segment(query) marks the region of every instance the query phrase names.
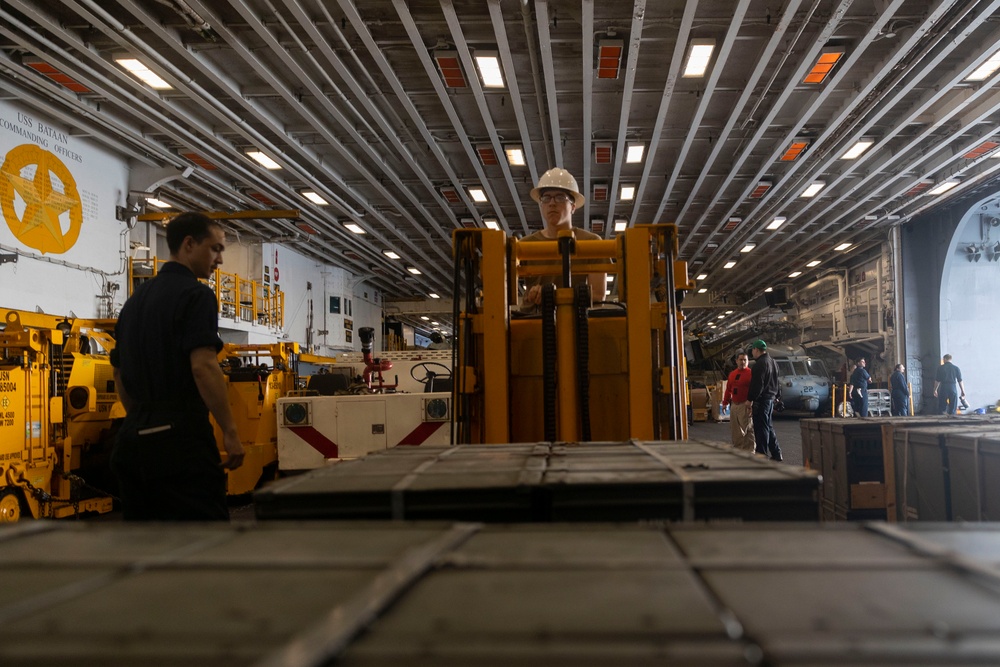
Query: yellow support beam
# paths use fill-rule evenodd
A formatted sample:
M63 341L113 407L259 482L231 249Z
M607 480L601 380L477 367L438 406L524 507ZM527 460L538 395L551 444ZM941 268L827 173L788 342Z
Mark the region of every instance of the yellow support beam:
M293 209L291 210L254 210L227 212L211 211L202 213L212 220L274 219L296 219L301 217L301 210ZM147 213L137 216L137 221L162 222L168 222L182 212L170 213L158 213Z

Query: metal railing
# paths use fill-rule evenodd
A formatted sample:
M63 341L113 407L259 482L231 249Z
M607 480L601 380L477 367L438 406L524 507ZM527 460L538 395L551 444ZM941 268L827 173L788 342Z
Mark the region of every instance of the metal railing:
M218 304L220 317L240 321L253 323L271 328L280 329L284 321L284 293L258 281L245 278L237 274L224 272L217 269L210 279L203 281L215 291ZM166 261L154 258L130 258L128 266L130 293L141 283L155 276Z

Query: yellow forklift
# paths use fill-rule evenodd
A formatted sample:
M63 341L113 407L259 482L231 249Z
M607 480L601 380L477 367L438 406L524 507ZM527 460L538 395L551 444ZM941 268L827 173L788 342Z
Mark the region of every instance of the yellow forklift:
M455 318L457 335L454 396L454 443L565 442L644 440L682 440L687 438L685 379L683 364L683 316L678 306L686 290L692 289L685 262L679 262L676 225L637 225L609 240L577 240L566 230L553 241L520 242L496 230L456 230L453 234L455 262ZM521 316L518 307L519 281L530 276L560 276L564 287L543 286L541 315ZM592 307L590 289L580 279L583 275L603 272L611 276L618 299Z

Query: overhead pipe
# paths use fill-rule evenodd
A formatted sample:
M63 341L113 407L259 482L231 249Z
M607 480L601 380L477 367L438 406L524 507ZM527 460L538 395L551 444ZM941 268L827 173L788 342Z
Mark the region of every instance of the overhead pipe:
M714 57L715 61L705 85L705 92L699 98L697 107L679 152L675 159L673 168L668 178L660 204L652 220L656 223L660 221L682 171L683 164L695 141L704 118L711 104L717 84L724 70L730 53L742 26L743 19L749 7L749 0L742 0L733 8L728 30ZM688 43L690 32L695 16L696 2L685 3L685 10L667 77L669 92L665 89L653 134L658 138L667 117L667 110ZM633 206L632 220L637 220L645 186L653 167L652 150L645 163Z
M536 0L535 5L536 28L538 37L539 53L544 80L544 88L536 88L536 91L544 90L551 135L549 145L551 149L553 161L550 166L564 166L558 108L557 89L553 67L552 50L548 24L549 23L548 0ZM543 123L547 115L539 115ZM527 43L533 43L530 38Z
M840 215L834 220L828 223L820 230L814 232L810 238L814 238L825 231L836 222L843 220L842 209L838 208L843 200L848 196L858 202L852 206L852 209L861 207L866 198L853 195L854 189L831 203L826 209L805 224L809 224L819 220L822 214L836 209ZM905 155L906 151L895 151L892 156L885 156L884 152L878 155L881 164L871 168L885 171L887 163L897 160ZM857 169L876 154L872 151L857 160L835 181L839 182L852 171ZM917 31L918 35L926 32L932 28L928 24L940 19L950 6L943 9L939 8L937 13L933 13L925 24L923 29ZM899 87L893 91L893 95L903 96L918 82L921 75L913 79L906 87ZM923 72L931 71L944 55L940 53L933 61L924 67ZM838 157L834 156L826 163L817 167L817 174L829 167L829 163ZM901 58L903 53L909 53L910 44L906 44L897 53L897 58ZM913 139L912 144L914 145L927 136L925 133ZM956 41L944 42L949 50L956 45ZM941 93L935 93L934 98L946 93L949 86L944 86ZM986 11L993 12L1000 3L994 3ZM922 112L923 107L913 110L913 116ZM858 137L867 130L867 126L858 130ZM877 82L873 80L867 90L871 90ZM896 128L901 128L907 125L907 121L899 124ZM911 39L914 44L919 41L919 37L915 37ZM890 106L884 103L882 114ZM907 169L901 167L893 170L901 172ZM898 131L898 129L892 132L890 136L894 136ZM796 243L801 243L801 239L796 239ZM921 155L919 161L926 157ZM867 122L874 123L874 119ZM788 241L781 241L782 245ZM886 102L884 97L881 102ZM806 208L814 204L810 203ZM887 140L883 136L883 141Z
M422 64L444 110L456 132L456 136L462 145L470 165L475 172L490 202L495 204L494 209L502 229L509 233L511 228L503 213L502 209L478 158L455 108L446 91L434 64L422 44L422 38L404 0L393 0L393 4L413 45L418 58ZM370 35L366 35L366 43L372 56L378 60L383 68L383 74L395 78L395 85L402 91L402 86L384 58ZM477 206L469 201L464 186L459 185L459 191L470 212L480 221ZM361 17L352 6L349 18L361 25ZM340 0L342 8L347 0ZM399 92L400 95L405 96L405 92Z
M287 68L295 74L301 84L312 93L318 104L324 108L365 152L370 159L382 166L383 170L400 189L412 207L423 213L428 223L442 236L447 236L437 222L409 189L403 186L400 178L377 154L338 109L327 100L324 92L279 43L274 36L253 13L240 4L238 10L257 35L267 43ZM334 152L340 154L341 158L352 162L368 183L385 198L391 201L395 198L375 175L343 147L342 142L330 132L327 125L304 105L298 104L298 113L306 119L317 133L325 138ZM251 58L251 64L258 73L268 72L276 91L290 104L295 105L299 96L284 82L271 72L271 68L248 49L243 47L244 59ZM404 206L396 206L416 232L424 237L438 255L439 261L450 262L450 252L434 243L424 226L411 217ZM341 185L349 192L373 215L377 211L367 203L366 199L345 184ZM413 251L431 266L437 266L435 262L413 244L409 243ZM406 244L409 240L383 217L383 224ZM273 5L265 0L268 8L277 13ZM233 44L236 38L234 34L228 43ZM321 69L318 63L313 62L317 70ZM300 44L306 53L305 46Z
M417 145L418 141L391 104L385 111L376 107L366 90L333 49L314 21L306 14L298 0L284 0L284 5L296 18L331 67L341 78L354 94L355 99L351 100L335 86L330 76L326 75L325 69L316 62L318 69L338 92L344 105L365 123L375 135L379 136L356 108L360 107L368 112L381 130L384 137L424 186L427 199L435 203L454 228L459 223L451 208L438 194L419 158L408 150L399 135L402 134L409 138L411 144ZM325 3L320 3L319 8L327 18L330 29L343 43L346 39L331 17ZM353 56L360 72L367 80L372 90L380 90L379 86L351 49L349 53ZM449 233L440 229L434 216L430 216L432 224L444 237ZM430 151L440 165L444 156L439 152ZM386 118L385 112L392 116L392 121Z
M490 139L491 146L498 157L499 164L525 235L530 233L525 215L524 207L510 171L510 166L504 157L504 150L498 139L498 133L481 85L477 76L469 76L469 83L482 119ZM475 72L475 67L457 13L451 0L440 0L445 19L457 47L459 56L467 72ZM515 76L514 72L506 71L508 81ZM500 202L492 202L495 208L499 208Z
M248 142L255 143L265 150L273 151L274 155L279 157L285 153L276 147L255 131L253 127L242 121L234 129L247 137ZM376 261L378 253L365 244L361 244L350 238L354 235L341 229L335 216L330 222L329 228L335 236L339 236L343 239L351 239L348 243L353 243L360 254L368 254ZM264 123L268 124L277 135L284 135L280 125L276 119L270 118L262 111L253 106L236 93L232 96L240 104ZM130 0L120 0L131 6L134 13L141 18L147 17L146 25L159 34L169 43L178 49L177 43L173 36L164 32L163 27L156 22L151 20L145 13ZM329 196L331 200L343 208L344 212L358 221L361 216L337 196L327 190L322 184L318 184L317 188ZM270 174L265 174L275 188L285 191L294 201L301 197L283 180ZM234 88L219 74L211 71L203 61L192 62L224 88ZM288 164L290 171L297 176L305 183L316 182L311 172L302 172L297 165ZM200 89L199 85L195 84L191 87L196 93L188 93L194 98L207 97L211 99L215 97ZM150 50L150 46L134 37L134 46L147 55ZM225 146L226 151L238 155L233 164L237 165L245 161L245 157L239 154L230 146ZM192 54L182 47L179 51L182 57L193 58ZM386 228L395 232L395 225L383 219ZM209 136L215 136L211 128L202 127L202 131ZM321 219L332 214L324 212L316 212L316 217ZM328 261L345 261L336 254L333 254ZM414 248L417 254L434 266L419 249ZM323 163L315 156L308 156L311 163ZM409 240L402 237L403 244L412 245ZM303 146L289 145L298 150L304 150ZM381 217L377 211L371 209L371 213L377 217ZM333 174L328 174L332 180L338 180L337 176ZM252 182L257 180L255 174L253 178L247 179ZM385 239L379 238L381 242L389 245ZM365 198L358 198L363 203L367 204ZM445 285L438 280L436 284L440 286ZM372 233L377 238L382 235ZM208 11L202 11L208 16ZM184 80L190 80L186 75ZM428 275L429 279L433 276Z
M612 234L615 206L618 199L619 180L623 163L626 146L628 123L631 112L631 106L643 25L644 21L646 0L634 0L630 38L623 90L621 97L621 105L616 147L616 155L613 165L605 236ZM632 225L637 221L631 220Z
M772 104L771 108L763 119L758 123L755 133L748 141L744 141L744 148L729 169L726 179L718 186L712 199L694 226L691 237L695 235L711 214L717 219L725 219L736 210L736 205L720 217L713 210L731 184L737 180L741 180L740 169L750 158L756 147L764 141L764 137L780 111L792 96L799 82L820 52L823 45L835 32L840 20L849 8L853 0L840 0L837 6L832 11L830 17L807 52L801 63L791 76L788 83ZM833 87L827 86L816 97L814 102L824 102L833 92ZM752 189L756 181L750 180L738 200L742 202ZM692 255L698 255L703 251L708 241L704 239ZM740 242L745 241L747 234L740 234ZM718 141L725 141L729 137L720 137ZM682 253L687 244L681 246Z
M530 0L521 0L520 4L522 21L525 34L525 40L527 44L533 84L542 134L543 144L547 150L548 166L556 165L553 149L555 142L549 135L549 126L547 122L547 111L541 93L543 89L539 74L539 60L538 47L536 43L536 32L531 29L532 15Z
M96 82L95 77L101 76L92 69L89 75L81 75L74 71L74 65L80 65L77 59L72 66L69 62L59 62L57 54L64 53L62 48L39 35L35 36L34 31L23 25L13 17L0 10L0 15L10 19L7 25L13 25L22 30L21 34L34 37L48 52L50 62L55 54L54 64L58 65L62 71L66 71L84 82L106 98L111 100L118 99L111 92L102 89L102 85ZM136 110L144 108L152 115L144 118L145 122L156 127L159 131L169 135L186 132L184 129L167 127L173 122L159 116L159 113L148 107L138 99L130 97ZM203 144L197 136L190 135L185 137L174 136L175 140L183 142L214 160L221 161L207 144ZM84 116L93 113L81 99L74 96L65 98L68 106L77 107ZM143 144L150 153L155 154L163 150L160 145L143 138ZM340 253L323 242L331 254L323 259L328 262L331 257L338 257ZM120 96L124 94L116 84L104 80L103 85L118 91ZM175 154L163 155L165 162L178 164ZM245 176L246 180L252 183L256 180L254 174L247 172ZM210 174L200 173L200 179L211 181L214 177ZM219 183L220 191L230 191L228 184ZM45 24L47 16L35 14L40 23ZM35 51L34 45L23 43L24 48L29 51ZM339 260L351 267L355 264L345 258ZM22 41L20 35L10 35L17 40ZM64 57L68 59L73 57L65 53ZM87 48L79 46L85 53ZM254 187L264 188L259 184ZM295 229L289 226L284 229ZM101 65L107 65L102 60ZM195 181L189 181L189 186Z
M735 212L786 149L789 141L799 133L803 125L821 109L836 88L836 83L849 73L848 63L859 60L871 38L872 29L867 36L847 57L846 62L830 74L821 92L812 99L807 110L799 116L801 120L787 130L785 139L773 149L769 158L763 161L759 170L746 184L742 193L722 216L721 220L727 218ZM789 97L811 68L828 39L833 36L850 7L852 0L841 0L840 4L835 8L819 36L806 52L805 56L794 72L785 93L769 112L754 138L738 159L737 164L741 165L750 157L752 147L761 141ZM764 204L777 194L778 188L773 187L763 197L753 212L744 220L742 228L720 243L718 255L723 256L728 250L737 248L758 231L750 223L754 216L770 210ZM794 163L780 182L787 182L798 168ZM875 25L888 21L891 15L888 11L876 18ZM891 0L890 5L894 7L905 0Z
M515 68L507 35L500 0L489 0L488 5L492 24L498 43L498 48L503 68L507 75L507 84L519 131L521 144L532 185L537 182L539 174L535 161L530 132L528 128Z
M781 48L784 53L784 36L796 15L801 0L790 0L760 56L751 75L749 76L745 87L717 138L713 143L711 151L701 168L699 174L692 187L691 194L686 200L675 218L678 224L685 218L697 199L697 195L705 181L710 177L712 168L726 146L726 140L730 137L739 118L754 92L761 88L756 84L764 75L774 54ZM695 223L693 234L686 237L681 245L682 254L698 229L707 222L707 217L703 214ZM710 235L715 235L722 231L726 223L726 218L720 218ZM764 92L771 90L770 82Z

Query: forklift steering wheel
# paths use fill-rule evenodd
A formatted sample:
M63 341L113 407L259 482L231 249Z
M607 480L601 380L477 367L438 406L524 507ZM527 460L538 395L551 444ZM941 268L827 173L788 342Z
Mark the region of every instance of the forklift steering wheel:
M431 376L436 378L439 377L443 379L451 378L453 372L448 367L440 363L434 362L423 362L413 366L410 371L411 378L421 384L427 384ZM418 379L416 373L417 369L422 369L424 375ZM434 367L440 368L441 372L434 370Z

